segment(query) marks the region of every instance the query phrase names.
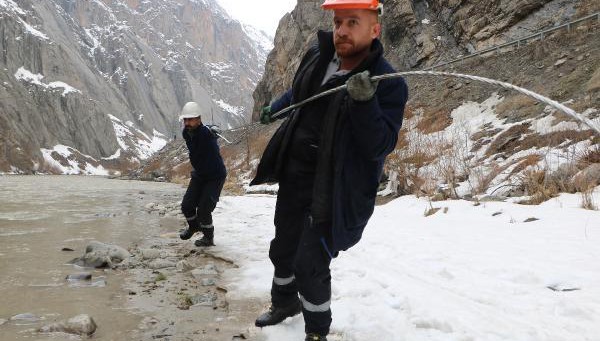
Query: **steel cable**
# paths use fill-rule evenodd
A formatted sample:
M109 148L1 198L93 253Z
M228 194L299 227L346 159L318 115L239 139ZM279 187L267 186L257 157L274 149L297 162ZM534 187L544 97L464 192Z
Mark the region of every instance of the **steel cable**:
M527 89L516 86L512 84L487 78L463 74L455 73L431 71L408 71L375 76L370 79L373 82L407 76L425 76L452 77L472 80L498 86L519 92L551 106L585 125L594 131L600 136L600 128L593 122L574 110L556 101ZM321 98L341 91L348 87L344 84L313 96L307 99L285 108L273 114L271 118L276 119L288 112ZM262 123L257 122L227 131L232 131L246 128L242 136L231 144L236 144L242 141L252 129Z

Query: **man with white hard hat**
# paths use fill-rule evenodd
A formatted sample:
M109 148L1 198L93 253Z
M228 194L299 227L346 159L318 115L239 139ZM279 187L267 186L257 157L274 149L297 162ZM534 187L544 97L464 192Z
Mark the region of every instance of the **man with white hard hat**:
M332 320L330 262L341 252L358 243L373 212L378 185L386 156L395 149L408 95L406 82L400 78L372 82L370 76L394 73L393 69L383 56L383 47L378 38L381 32L380 16L383 11L381 0L326 0L321 7L333 11L333 32L318 31L318 43L305 54L294 78L291 89L262 111L261 122L267 124L273 120L271 114L330 89L347 83L347 90L323 97L290 112L267 146L251 185L278 181L279 187L275 212L275 236L270 244L269 257L275 267L271 288L271 308L257 318L255 324L260 327L273 325L302 312L305 324L306 341L326 341Z
M195 245L201 247L214 246L214 229L212 217L212 213L216 206L226 177L226 169L220 153L216 135L213 131L203 124L201 119L202 111L200 105L195 102L187 102L183 108L180 117L184 124L182 135L185 140L189 153L189 157L192 167L190 183L182 201L181 208L189 227L180 233L180 238L187 241L197 232L203 232L203 237L195 241Z

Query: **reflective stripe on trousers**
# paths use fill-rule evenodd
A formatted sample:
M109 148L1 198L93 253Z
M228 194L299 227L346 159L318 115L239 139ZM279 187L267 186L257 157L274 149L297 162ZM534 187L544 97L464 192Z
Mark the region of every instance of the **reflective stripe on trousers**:
M310 312L315 312L317 313L322 312L326 312L330 310L331 300L319 305L316 305L308 301L301 295L299 295L301 301L304 309Z
M286 278L282 278L274 277L273 280L274 284L281 286L284 286L290 284L295 280L295 276L293 276Z

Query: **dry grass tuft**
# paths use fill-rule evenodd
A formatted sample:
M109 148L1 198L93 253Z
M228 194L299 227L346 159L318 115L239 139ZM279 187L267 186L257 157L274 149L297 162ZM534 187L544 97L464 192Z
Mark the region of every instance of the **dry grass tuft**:
M592 188L581 192L582 199L582 203L581 207L588 210L594 210L594 211L598 210L598 207L594 201L593 195L594 189L594 188Z
M524 172L519 178L520 184L524 190L525 194L530 196L530 199L520 202L521 204L536 205L540 204L550 199L557 197L559 193L559 188L551 181L549 181L548 173L544 170L532 170Z
M596 145L596 146L591 148L587 150L581 155L577 158L577 163L580 168L584 168L592 164L599 163L600 163L600 145Z
M537 154L532 154L527 156L526 156L516 161L518 163L516 167L513 168L510 174L511 176L520 173L529 167L537 165L541 160L542 162L542 156Z

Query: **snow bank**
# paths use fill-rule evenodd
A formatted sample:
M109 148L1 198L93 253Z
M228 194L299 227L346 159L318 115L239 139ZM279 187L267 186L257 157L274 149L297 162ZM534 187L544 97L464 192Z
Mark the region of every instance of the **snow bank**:
M523 206L509 203L491 202L476 206L466 201L435 202L433 206L441 209L438 213L424 218L424 212L432 207L429 202L410 196L400 198L377 208L360 243L334 260L332 264L333 340L424 340L447 341L451 340L504 341L598 340L600 327L600 212L582 210L580 196L567 194L538 206ZM268 246L275 233L272 223L275 202L274 196L223 197L215 213L217 246L214 252L235 260L240 267L226 272L230 295L234 297L256 297L268 302L273 269L268 257ZM301 340L304 334L304 323L300 315L275 326L256 331L267 340ZM596 203L600 203L600 187L595 192ZM549 287L557 289L575 289L571 291L553 291ZM523 221L533 217L540 219L529 223Z

